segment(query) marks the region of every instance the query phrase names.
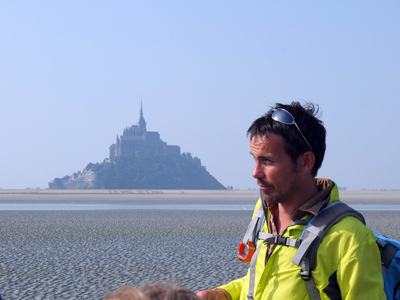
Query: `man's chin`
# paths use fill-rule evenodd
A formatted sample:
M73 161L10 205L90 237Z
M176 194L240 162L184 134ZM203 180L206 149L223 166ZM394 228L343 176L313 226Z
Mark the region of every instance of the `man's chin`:
M275 203L275 204L279 203L283 203L285 200L279 195L274 195L270 193L267 191L262 190L264 201L266 203Z

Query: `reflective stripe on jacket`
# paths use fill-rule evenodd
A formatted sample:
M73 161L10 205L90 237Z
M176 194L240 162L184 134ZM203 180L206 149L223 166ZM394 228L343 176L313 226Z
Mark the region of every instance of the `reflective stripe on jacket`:
M322 240L317 253L317 262L316 267L312 274L320 294L321 300L334 300L338 299L353 300L357 299L374 300L386 299L383 289L383 282L381 270L380 254L373 233L355 217L345 217L329 229ZM254 300L265 300L270 299L287 300L291 299L298 300L310 300L304 280L300 276L300 268L291 262L298 248L277 245L265 265L267 246L258 240L257 247L262 247L257 258L254 294ZM233 300L246 300L249 287L249 270L247 275L217 288L225 290ZM293 225L288 228L283 236L299 240L305 227L304 225ZM330 202L340 201L336 183L330 194ZM261 199L256 205L253 217L261 204ZM269 232L265 222L261 231ZM267 221L270 216L268 211Z

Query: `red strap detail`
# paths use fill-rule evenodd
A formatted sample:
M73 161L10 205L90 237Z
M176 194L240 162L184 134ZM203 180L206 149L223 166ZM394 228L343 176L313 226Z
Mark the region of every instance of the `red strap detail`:
M248 263L250 262L254 253L256 249L255 244L252 242L248 241L246 246L242 241L238 246L239 247L238 254L237 256L239 260L243 262ZM246 254L246 248L248 249Z

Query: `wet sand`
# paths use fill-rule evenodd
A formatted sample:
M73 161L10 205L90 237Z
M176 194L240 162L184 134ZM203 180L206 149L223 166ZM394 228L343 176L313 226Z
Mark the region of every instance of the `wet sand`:
M114 291L122 285L142 286L147 283L175 283L195 291L216 286L245 275L248 266L236 260L237 248L251 217L252 211L161 210L153 210L21 211L0 211L0 262L2 271L0 273L0 291L4 299L103 299L106 291ZM168 203L212 203L219 202L236 204L245 201L255 202L258 196L258 191L228 191L203 193L205 191L183 191L183 197L179 196L181 191L170 191L164 194L138 193L50 193L46 194L6 193L0 189L0 203L27 201L32 203L60 201L75 201L93 203L116 201L123 203ZM396 239L400 240L399 211L364 211L363 213L370 228ZM386 196L382 203L399 203L400 192L393 196ZM352 194L349 201L375 201L362 199L357 195Z
M259 190L164 190L39 190L14 190L0 189L0 203L23 202L39 202L43 203L50 202L60 202L64 201L71 202L94 203L111 202L143 204L142 203L156 204L159 202L165 204L171 204L184 202L195 203L211 203L209 202L224 203L230 202L239 203L254 203L259 196ZM396 204L400 204L400 191L340 191L341 200L349 203L366 204L377 203Z

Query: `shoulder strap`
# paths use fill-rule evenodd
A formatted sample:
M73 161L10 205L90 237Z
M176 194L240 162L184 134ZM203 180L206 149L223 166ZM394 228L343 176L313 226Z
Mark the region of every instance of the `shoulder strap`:
M347 216L352 216L357 218L365 224L364 216L344 203L339 201L336 201L327 206L327 207L318 213L309 223L303 233L302 241L293 259L293 263L301 267L300 275L305 281L307 289L312 300L321 300L320 296L314 280L313 280L311 272L316 266L316 260L318 247L324 235L329 229L330 227L343 218Z
M310 271L311 270L315 269L316 261L316 256L319 245L324 235L330 228L330 227L343 218L347 216L351 216L355 217L365 224L365 220L361 213L353 209L343 202L335 201L317 214L309 223L304 231L301 244L293 259L293 262L300 267L302 262L305 258L308 258Z
M255 213L255 214L254 218L251 221L242 240L243 244L246 244L249 240L254 243L257 237L257 228L264 215L264 214L262 206L261 204L260 207Z

